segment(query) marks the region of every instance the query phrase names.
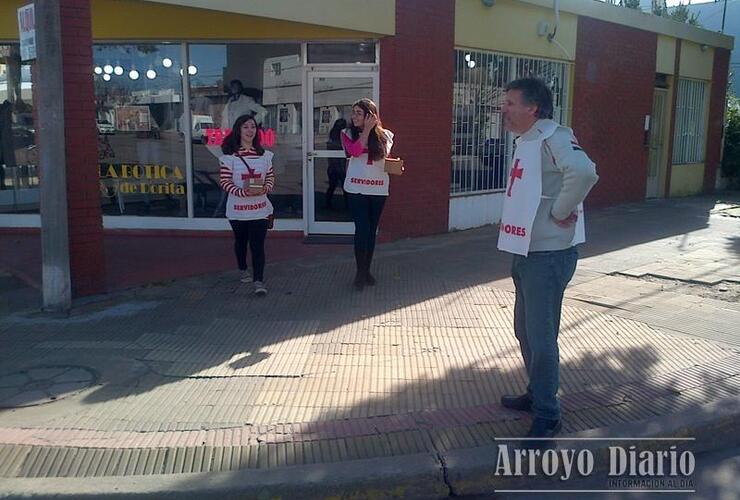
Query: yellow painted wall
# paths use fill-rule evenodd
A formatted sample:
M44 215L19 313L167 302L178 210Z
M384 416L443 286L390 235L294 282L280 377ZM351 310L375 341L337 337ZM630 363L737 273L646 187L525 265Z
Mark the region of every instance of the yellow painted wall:
M682 43L680 66L679 72L680 76L697 79L712 80L712 73L714 57L714 48L708 47L703 52L700 45L692 42L684 41Z
M673 165L670 182L670 197L688 196L701 193L703 189L704 169L704 164Z
M675 64L676 38L674 38L663 35L659 35L658 40L656 58L656 72L672 75L674 74Z
M277 40L354 39L376 38L378 34L329 27L200 9L132 0L94 0L92 4L93 38L97 40L159 40L164 41L187 40L243 40L264 39ZM15 13L17 8L27 2L23 0L1 0L0 5L0 39L17 40L18 34Z
M155 2L223 11L229 13L236 13L268 18L313 24L357 31L369 31L377 34L390 35L395 34L395 0L155 0Z
M560 0L559 4L561 11L601 20L672 37L685 40L690 40L699 44L705 43L710 46L732 49L734 45L733 37L708 30L691 26L687 23L678 23L670 19L649 14L636 9L627 9L611 2L584 0ZM549 9L553 9L553 0L521 0L522 2ZM478 0L457 0L462 1L478 2Z
M568 56L554 44L547 41L547 36L539 37L537 33L538 21L547 21L553 28L555 19L552 8L545 8L514 0L497 0L493 7L486 7L478 0L456 0L455 25L455 45L461 47L481 49L553 59L574 60L576 46L577 16L569 13L561 13L556 39L568 52Z
M17 9L28 2L24 0L0 0L0 39L11 40L18 40Z

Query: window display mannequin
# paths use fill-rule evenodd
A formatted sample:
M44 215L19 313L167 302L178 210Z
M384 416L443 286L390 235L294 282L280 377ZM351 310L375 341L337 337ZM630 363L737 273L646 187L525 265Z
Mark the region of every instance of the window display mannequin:
M21 112L23 104L21 89L22 83L22 64L20 54L20 49L18 45L10 45L0 49L0 59L3 59L3 63L7 65L6 71L7 87L7 100L13 105L16 112Z
M223 132L230 129L239 117L245 115L253 116L257 124L261 125L268 113L268 110L262 106L252 97L245 94L245 90L241 81L236 79L230 81L228 85L225 89L228 95L226 103L221 114L221 122L220 127ZM224 216L227 198L225 192L221 192L221 198L213 213L213 217L220 217ZM211 154L218 158L222 155L220 144L208 144L206 147Z
M258 124L262 124L268 112L263 106L256 102L254 98L245 94L243 85L240 80L232 80L227 87L228 99L222 114L222 118L221 129L229 129L239 116L248 115L254 116Z
M6 99L0 106L0 189L5 189L5 169L10 169L16 167L15 156L12 134L12 104Z

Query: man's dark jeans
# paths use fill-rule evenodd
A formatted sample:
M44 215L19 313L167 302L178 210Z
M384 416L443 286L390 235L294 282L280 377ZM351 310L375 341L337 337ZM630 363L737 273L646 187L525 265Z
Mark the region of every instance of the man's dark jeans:
M575 246L564 250L540 252L530 252L527 257L515 255L512 264L512 276L516 290L516 299L514 313L514 327L529 378L528 392L532 395L534 417L556 420L560 418L560 407L557 395L559 384L559 351L557 342L560 323L562 302L565 288L573 276L576 268L578 254Z

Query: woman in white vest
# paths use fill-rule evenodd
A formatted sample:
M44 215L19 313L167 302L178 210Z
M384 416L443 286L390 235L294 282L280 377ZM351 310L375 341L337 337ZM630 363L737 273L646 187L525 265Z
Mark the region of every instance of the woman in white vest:
M252 115L241 115L235 122L230 133L222 143L223 156L220 157L220 186L228 195L226 214L234 234L234 248L241 281L247 283L254 281L254 293L262 297L268 293L264 283L265 252L264 248L265 240L273 208L267 194L271 192L274 186L274 174L272 165L273 153L264 149L260 144L258 123ZM249 246L252 256L253 272L251 276L247 268L247 246Z
M378 225L386 199L389 193L389 177L384 168L384 159L389 155L393 142L393 133L383 128L378 113L377 106L372 100L363 98L352 105L351 126L340 134L343 146L349 157L347 172L343 188L348 197L353 220L355 224L354 247L356 263L356 273L354 286L361 291L365 285L375 285L376 281L370 271L375 245Z

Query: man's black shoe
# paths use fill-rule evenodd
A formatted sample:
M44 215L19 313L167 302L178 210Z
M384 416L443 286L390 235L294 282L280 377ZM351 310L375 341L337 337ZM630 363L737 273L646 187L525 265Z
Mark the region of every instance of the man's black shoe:
M526 437L535 438L551 438L557 435L560 431L562 427L560 420L553 420L541 418L535 418L529 431Z
M551 438L557 435L560 431L562 426L560 420L554 420L539 418L535 418L529 431L526 437L538 439L527 439L522 441L520 446L524 449L540 450L543 451L557 448L557 442Z
M501 401L502 406L510 409L527 412L532 411L532 399L530 393L526 393L518 396L510 395L506 395L502 396Z

